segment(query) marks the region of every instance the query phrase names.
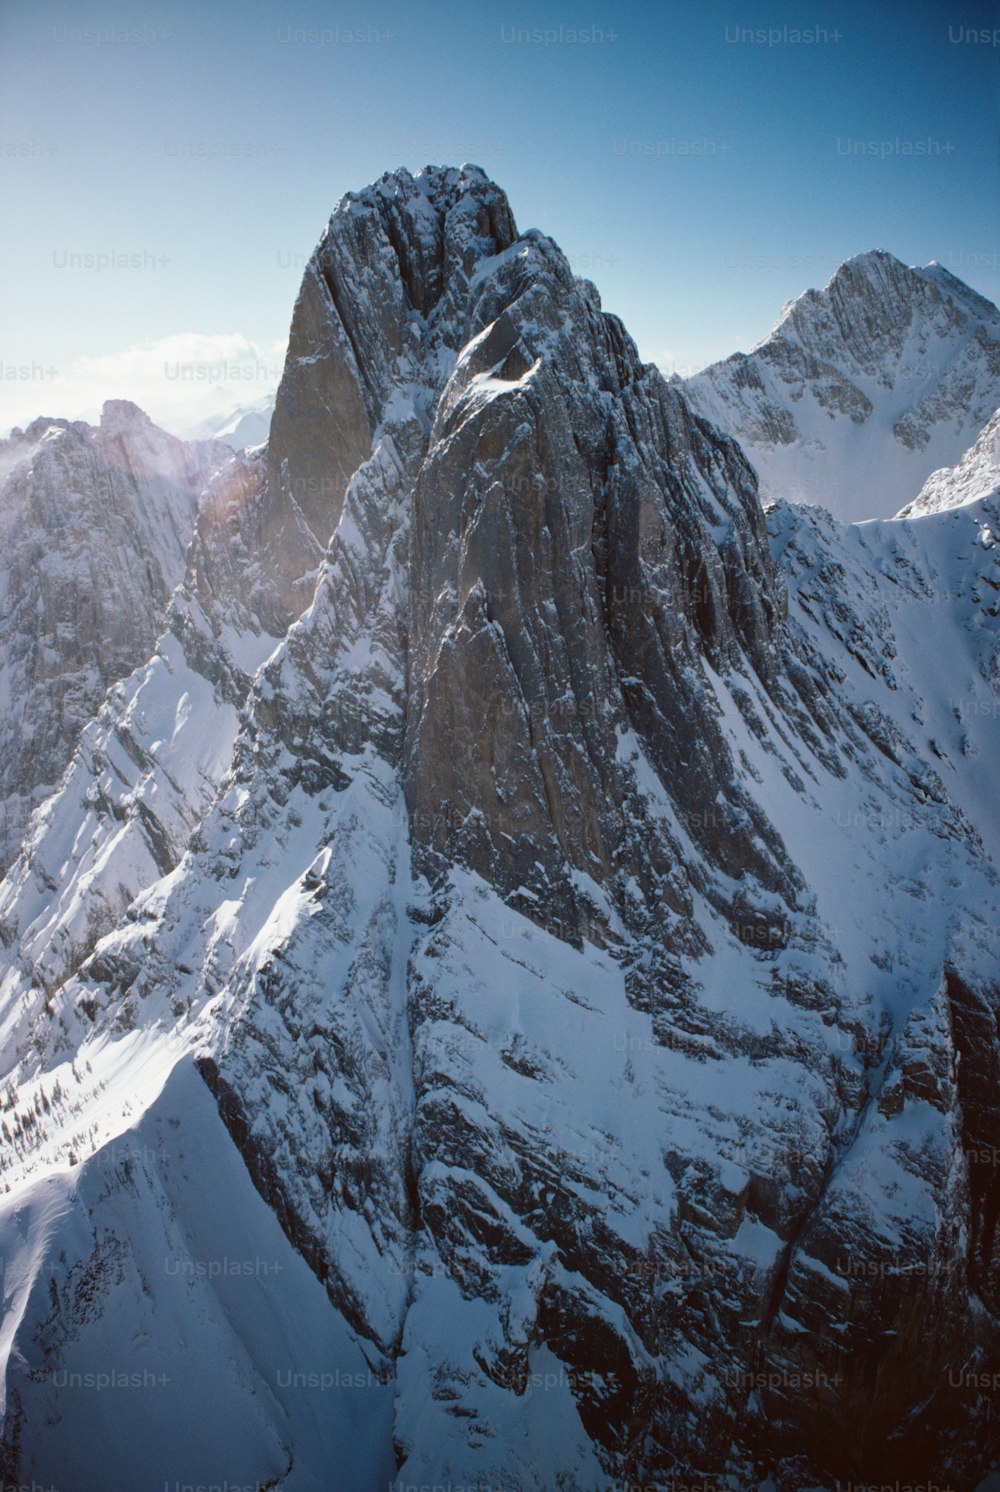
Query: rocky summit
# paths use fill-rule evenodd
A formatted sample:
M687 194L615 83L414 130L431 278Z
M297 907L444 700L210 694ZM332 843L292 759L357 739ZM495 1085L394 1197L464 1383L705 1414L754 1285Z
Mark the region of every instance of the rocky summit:
M519 231L504 193L476 167L395 172L339 202L304 273L267 445L225 456L199 496L182 575L158 634L104 696L0 886L4 1479L81 1490L224 1482L304 1492L442 1486L525 1492L668 1492L682 1485L783 1492L889 1482L976 1488L1000 1467L995 1385L1000 1381L1000 1000L995 766L1000 750L1000 506L993 488L922 506L921 515L850 528L819 508L761 504L754 466L684 385L663 379L548 236ZM968 319L968 356L992 357L985 311L926 273L921 283L944 319ZM875 368L895 328L851 326L851 357ZM880 261L842 275L899 275Z
M771 333L747 354L738 353L687 380L685 387L694 407L738 439L756 468L764 497L826 506L839 520L856 521L892 515L915 496L934 471L956 465L1000 406L1000 310L937 263L910 268L882 249L856 256L840 267L823 290L808 290L785 306Z

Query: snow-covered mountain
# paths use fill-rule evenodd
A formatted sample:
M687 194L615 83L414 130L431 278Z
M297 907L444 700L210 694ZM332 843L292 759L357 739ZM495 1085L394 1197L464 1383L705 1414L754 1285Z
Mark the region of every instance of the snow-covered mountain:
M748 354L738 353L687 380L686 390L695 408L739 441L756 468L764 497L823 505L844 521L890 516L912 499L933 471L957 463L1000 405L1000 311L937 263L911 269L883 250L859 255L841 266L823 291L809 290L785 306L771 333Z
M198 493L230 452L218 443L182 443L155 426L137 407L123 400L105 403L100 426L41 418L0 444L0 868L6 869L21 843L31 810L53 790L70 760L81 730L95 713L109 684L122 678L147 659L163 625L167 597L183 576L185 551L193 533Z
M233 410L207 417L183 433L185 439L194 441L211 440L222 441L234 450L238 451L267 442L275 402L273 394L254 402L238 406Z
M995 497L914 519L845 527L819 509L761 505L747 458L650 365L547 236L518 231L504 194L476 167L393 173L339 203L302 279L268 448L233 457L206 493L169 624L147 663L111 691L0 889L4 1290L4 1479L89 1489L229 1482L299 1492L432 1485L544 1492L707 1485L775 1492L891 1482L976 1488L1000 1467L993 1375L1000 1370L998 873L994 766L1000 747L1000 515Z

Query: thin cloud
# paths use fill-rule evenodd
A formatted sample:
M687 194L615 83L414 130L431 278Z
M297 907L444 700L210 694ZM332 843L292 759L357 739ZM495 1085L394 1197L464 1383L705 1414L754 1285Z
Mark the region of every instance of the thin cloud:
M239 333L185 332L135 344L115 353L78 357L66 371L35 363L6 374L0 393L0 429L26 424L41 414L95 422L105 399L124 398L133 401L164 427L181 433L211 415L259 402L274 391L280 379L286 343L259 344Z

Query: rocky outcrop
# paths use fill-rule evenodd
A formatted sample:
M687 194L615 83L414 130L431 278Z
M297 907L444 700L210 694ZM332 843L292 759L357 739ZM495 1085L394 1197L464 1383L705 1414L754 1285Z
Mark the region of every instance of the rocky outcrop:
M935 471L927 480L917 497L903 508L898 516L902 518L914 518L963 506L987 498L996 498L1000 493L1000 408L956 466Z

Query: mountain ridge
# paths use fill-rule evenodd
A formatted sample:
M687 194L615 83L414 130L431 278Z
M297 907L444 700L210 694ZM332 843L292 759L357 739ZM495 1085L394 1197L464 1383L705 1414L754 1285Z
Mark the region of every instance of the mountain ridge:
M183 575L185 553L194 527L198 494L210 475L230 454L223 446L184 444L160 429L134 404L121 400L106 402L99 426L41 417L0 444L0 544L3 574L0 583L0 692L4 717L0 735L0 867L7 867L24 834L31 810L55 788L73 753L79 732L97 709L107 687L145 661L158 634L170 592Z

